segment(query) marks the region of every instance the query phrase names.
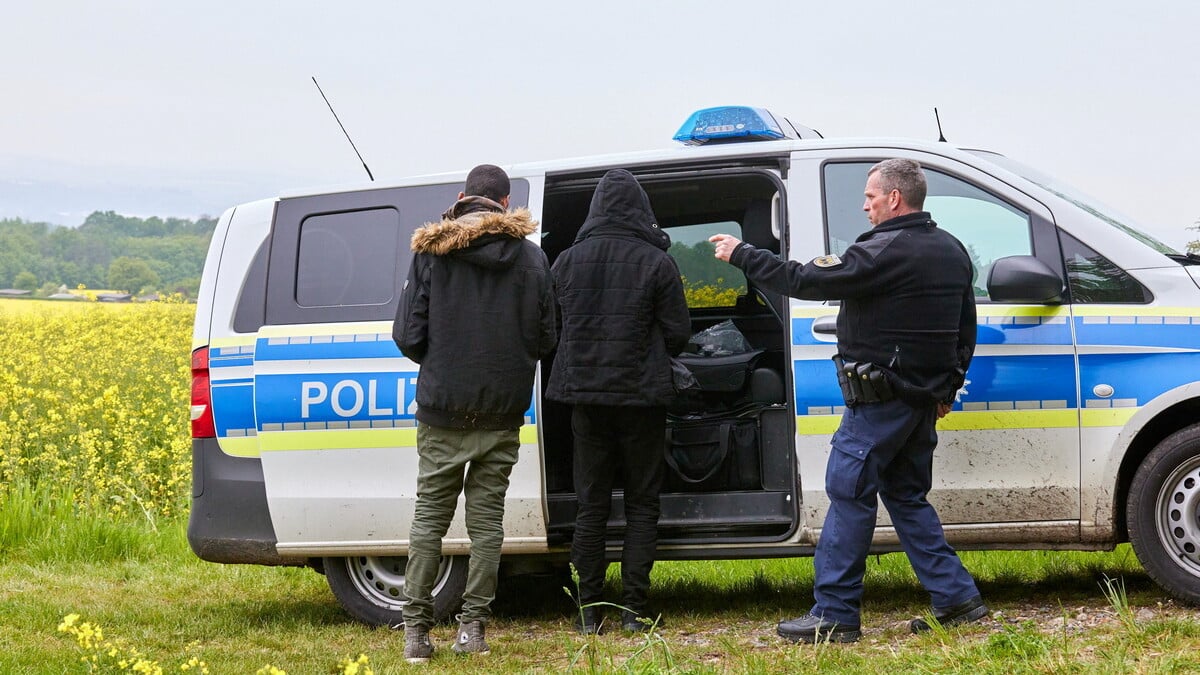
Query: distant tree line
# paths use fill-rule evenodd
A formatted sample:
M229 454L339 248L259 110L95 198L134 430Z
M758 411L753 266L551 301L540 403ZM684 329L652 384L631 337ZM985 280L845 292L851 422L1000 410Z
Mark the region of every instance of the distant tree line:
M195 220L175 218L143 218L124 216L111 211L93 212L78 228L14 219L0 219L0 288L18 288L46 295L64 286L72 289L80 286L121 291L137 294L153 292L168 293L180 292L189 297L196 295L209 242L217 221L206 216Z
M711 286L721 289L739 289L743 294L745 290L744 277L732 267L715 257L715 245L707 241L701 241L690 245L680 242L672 242L668 252L675 260L690 286Z

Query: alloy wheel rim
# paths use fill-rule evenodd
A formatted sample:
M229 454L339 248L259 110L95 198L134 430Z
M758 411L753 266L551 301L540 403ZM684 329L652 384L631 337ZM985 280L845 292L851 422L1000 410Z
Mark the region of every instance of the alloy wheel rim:
M357 556L347 559L347 567L350 578L361 595L380 607L390 610L399 610L408 602L405 593L405 569L408 558L392 556L387 557ZM442 556L438 569L433 592L435 596L446 582L450 566L450 558Z
M1158 533L1160 542L1172 556L1176 563L1193 575L1200 576L1200 455L1180 465L1165 480L1157 498L1158 510Z

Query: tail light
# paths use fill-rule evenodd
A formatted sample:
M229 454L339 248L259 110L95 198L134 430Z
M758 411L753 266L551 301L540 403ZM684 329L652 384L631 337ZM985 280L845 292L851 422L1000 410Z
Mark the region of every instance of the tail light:
M193 351L191 364L192 376L191 399L191 438L210 438L216 436L214 420L211 403L211 394L209 370L209 347L203 347Z

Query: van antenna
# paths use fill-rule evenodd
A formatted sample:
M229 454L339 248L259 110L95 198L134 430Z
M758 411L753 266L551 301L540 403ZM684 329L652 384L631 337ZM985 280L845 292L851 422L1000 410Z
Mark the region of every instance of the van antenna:
M313 75L312 80L318 89L330 110L359 159L367 173L369 178L373 182L374 178L364 159L338 117L331 104Z
M939 133L938 142L947 142L947 139L944 137L940 123L940 118L936 107L934 107L935 118Z

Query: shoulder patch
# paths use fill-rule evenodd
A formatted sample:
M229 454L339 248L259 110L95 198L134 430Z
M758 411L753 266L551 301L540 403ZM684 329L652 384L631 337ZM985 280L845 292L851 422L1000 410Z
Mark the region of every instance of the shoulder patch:
M841 259L836 255L829 255L819 256L813 259L812 263L818 267L825 268L833 267L842 264Z

